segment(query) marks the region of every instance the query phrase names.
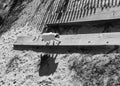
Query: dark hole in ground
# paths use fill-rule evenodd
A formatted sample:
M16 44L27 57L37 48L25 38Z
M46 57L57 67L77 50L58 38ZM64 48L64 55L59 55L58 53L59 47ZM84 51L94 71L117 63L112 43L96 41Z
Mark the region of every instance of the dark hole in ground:
M59 63L55 63L55 60L57 56L58 55L54 56L55 55L50 56L49 54L44 54L46 55L41 56L41 61L39 67L40 65L39 72L39 76L49 76L49 75L54 73L56 71L58 64Z

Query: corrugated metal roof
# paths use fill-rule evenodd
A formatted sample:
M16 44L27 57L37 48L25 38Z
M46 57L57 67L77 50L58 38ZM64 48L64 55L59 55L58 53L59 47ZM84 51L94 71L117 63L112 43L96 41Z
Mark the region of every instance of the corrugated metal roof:
M88 21L97 20L112 19L116 18L115 19L120 17L120 11L119 13L120 5L120 0L55 0L52 6L51 5L51 10L49 10L49 14L48 18L46 22L48 24L53 24L62 23L77 22Z

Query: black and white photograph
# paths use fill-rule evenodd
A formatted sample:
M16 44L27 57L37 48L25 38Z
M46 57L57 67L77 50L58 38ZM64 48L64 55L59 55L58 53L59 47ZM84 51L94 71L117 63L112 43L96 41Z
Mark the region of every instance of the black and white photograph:
M120 0L0 0L0 86L120 86Z

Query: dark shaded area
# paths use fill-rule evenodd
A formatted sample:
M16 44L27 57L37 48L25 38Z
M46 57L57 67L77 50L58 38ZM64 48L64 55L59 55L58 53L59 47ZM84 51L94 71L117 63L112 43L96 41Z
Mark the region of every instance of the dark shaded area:
M118 23L119 25L120 19L109 19L107 20L93 20L89 21L75 22L71 22L61 23L47 24L49 26L54 26L58 25L63 26L67 25L68 26L75 25L79 26L84 25L89 25L102 26L109 25L110 23L110 26L116 25Z
M64 3L63 8L63 12L65 12L67 8L69 1L70 0L65 0Z
M58 15L57 19L59 20L61 17L63 12L64 13L66 11L68 3L69 3L69 0L63 0L65 1L60 1L58 6L57 9L56 13L58 13Z
M113 28L115 26L111 23L105 23L104 26L105 26L103 32L103 33L108 32L112 32L108 29L111 27Z
M59 23L54 24L56 23L52 24L47 24L47 27L46 32L55 32L61 34L63 34L70 31L71 29L72 33L76 34L83 34L94 33L98 33L113 32L120 32L120 31L115 28L115 26L116 26L120 25L120 19L113 19L111 20L106 20L92 21L78 22L73 22L61 23L57 24ZM99 29L93 29L90 27L97 28ZM86 27L86 29L85 29L81 27ZM111 29L112 27L112 31ZM70 32L69 34L71 34ZM78 32L79 30L79 33Z
M15 71L18 67L19 64L18 63L19 59L20 60L18 56L17 55L15 56L11 59L10 60L8 64L6 65L7 69L6 70L6 74L8 74L10 72Z
M14 10L15 7L16 7L19 1L21 1L21 0L11 0L12 3L9 11L9 14L8 15ZM22 0L23 1L23 0ZM21 4L21 3L20 3Z
M102 45L98 46L71 46L73 45L69 46L59 46L61 45L57 46L38 46L32 45L34 46L24 45L14 45L14 49L17 50L32 50L36 52L42 52L49 53L64 54L80 53L89 54L87 53L94 54L99 54L103 53L106 54L111 53L115 51L117 52L115 53L119 53L118 48L119 50L119 46L114 46L116 45L111 46L113 45L109 46L100 46Z
M17 20L19 19L19 15L23 9L24 9L26 5L32 1L33 0L10 0L10 2L8 2L8 3L5 7L3 10L2 8L3 12L5 11L4 15L2 15L0 21L1 19L0 23L1 25L0 30L0 34L3 35L1 34L7 31L11 28L12 24L13 23ZM23 2L27 2L27 4L23 4ZM8 9L9 8L9 10L5 10Z
M3 85L5 85L5 81L1 80L0 83Z
M0 15L0 25L2 25L4 21L4 20Z
M59 63L55 63L55 60L57 56L56 54L55 57L53 53L51 57L50 54L46 54L42 56L41 54L41 61L38 66L40 66L39 71L39 76L49 76L49 75L54 73L56 71L58 64Z
M25 7L24 6L22 3L25 2L29 3L33 0L12 0L12 2L9 12L10 15L13 11L19 11L17 10L21 8L21 6ZM20 8L16 9L14 9L18 7L20 7Z
M62 14L62 12L59 12L57 19L58 20L61 18Z

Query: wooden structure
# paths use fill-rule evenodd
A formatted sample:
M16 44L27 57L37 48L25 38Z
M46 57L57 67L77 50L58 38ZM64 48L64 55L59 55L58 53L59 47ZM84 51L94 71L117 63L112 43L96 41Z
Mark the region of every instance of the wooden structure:
M64 24L79 23L97 21L102 21L119 20L120 18L120 0L55 0L50 9L47 16L45 17L47 18L45 22L46 22L46 25L51 25ZM62 41L61 42L59 46L95 46L112 45L120 45L120 32L116 32L112 33L99 33L83 34L65 35L60 35L60 37L58 40ZM14 44L16 46L22 45L35 46L46 46L46 43L42 42L41 39L39 39L36 41L32 40L35 38L33 37L21 37L23 36L19 37L18 38ZM53 46L52 41L50 45L47 46ZM56 46L58 45L53 45Z
M98 21L105 20L120 19L120 0L55 0L49 11L49 16L48 14L46 24L49 25L61 24L72 23L76 23L80 22L79 23L91 21Z

